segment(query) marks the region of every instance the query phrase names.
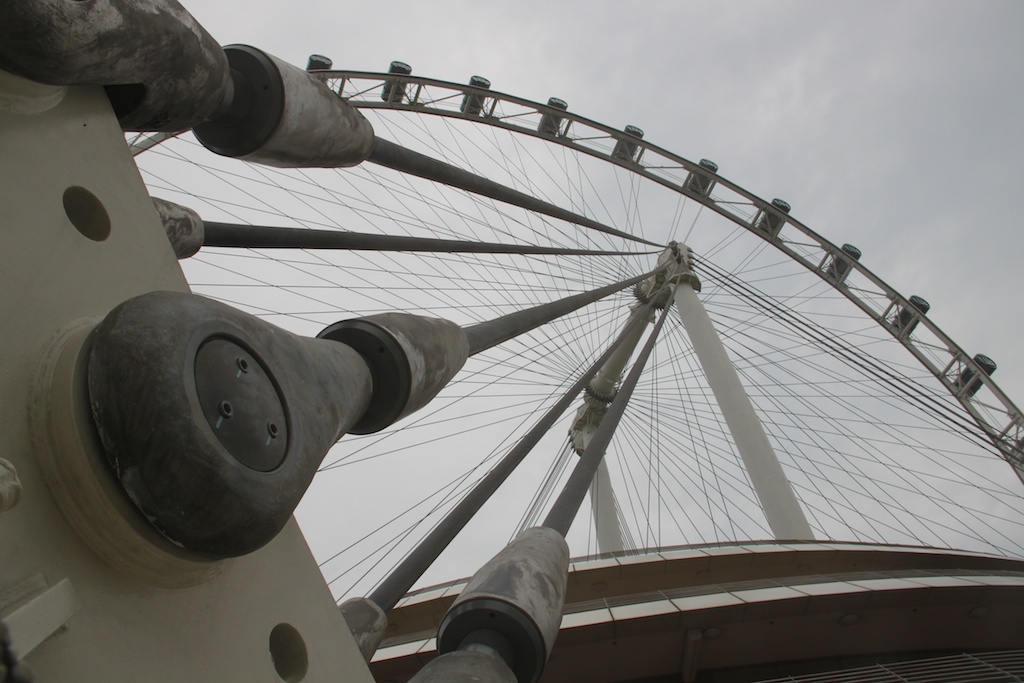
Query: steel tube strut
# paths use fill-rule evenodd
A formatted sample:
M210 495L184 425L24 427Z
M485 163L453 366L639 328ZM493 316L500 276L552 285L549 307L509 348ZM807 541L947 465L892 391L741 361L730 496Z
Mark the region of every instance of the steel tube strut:
M204 232L203 246L253 248L298 248L418 252L512 254L535 255L636 255L654 252L634 252L578 249L506 244L445 239L382 235L334 230L257 226L203 221Z
M631 315L619 336L594 363L535 424L520 440L411 552L401 563L368 597L386 613L391 610L491 496L560 417L636 326L644 326L648 308L642 308Z
M534 197L446 163L402 147L376 136L368 161L405 173L447 185L544 215L622 238L660 248L661 245L616 229Z
M651 334L614 398L593 437L581 456L558 498L553 505L542 525L558 532L564 537L567 533L587 492L608 447L661 330L667 318L670 307L666 307L656 324Z
M464 328L469 344L469 355L472 356L594 302L637 283L653 275L656 270L639 276L593 290L516 312L488 321Z

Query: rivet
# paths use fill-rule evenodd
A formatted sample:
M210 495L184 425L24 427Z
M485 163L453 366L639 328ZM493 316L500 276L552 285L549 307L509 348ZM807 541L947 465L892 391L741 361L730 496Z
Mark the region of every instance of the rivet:
M218 410L221 416L225 418L230 418L233 413L233 406L227 401L225 400L220 402L218 406Z

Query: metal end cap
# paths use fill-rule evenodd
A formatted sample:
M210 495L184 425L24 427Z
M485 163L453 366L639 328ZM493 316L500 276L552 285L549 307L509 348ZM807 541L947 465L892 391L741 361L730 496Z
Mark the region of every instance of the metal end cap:
M350 346L366 360L373 378L373 391L368 408L363 416L349 432L356 434L365 434L377 432L387 427L400 417L408 403L412 383L411 370L406 354L391 334L381 327L364 320L357 319L335 323L318 334L318 338L330 339Z
M520 609L509 603L491 598L482 597L468 600L453 607L444 618L439 628L437 641L439 654L455 651L467 636L476 631L486 629L498 632L508 639L514 650L514 661L509 664L519 683L533 683L540 677L547 659L547 653L543 637L537 624Z

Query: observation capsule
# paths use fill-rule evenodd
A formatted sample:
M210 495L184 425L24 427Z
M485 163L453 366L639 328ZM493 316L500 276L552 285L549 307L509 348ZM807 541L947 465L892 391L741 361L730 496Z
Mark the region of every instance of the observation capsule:
M466 92L459 110L470 116L477 116L481 114L485 97L481 94L473 92ZM489 79L479 76L473 75L469 81L469 85L476 88L489 89L491 85Z
M754 223L754 228L773 236L778 233L785 221L785 216L789 214L791 210L790 204L784 200L776 198L771 201L771 207L767 207L760 212Z
M563 118L557 114L552 112L543 112L538 128L538 132L549 135L556 135L559 131ZM568 106L566 102L560 98L552 97L547 102L548 107L566 112Z
M930 304L920 296L912 295L908 300L908 305L900 307L893 320L893 325L896 330L909 335L917 325L920 316L927 314L930 309Z
M847 273L850 267L850 260L845 258L841 255L836 255L826 269L827 276L838 281L842 279ZM848 256L854 261L859 261L862 255L861 250L855 246L850 244L843 244L841 248L841 253Z
M615 146L612 153L612 157L621 161L632 162L636 161L638 147L637 143L631 141L627 138L617 138ZM632 125L627 125L622 131L628 136L637 139L642 139L644 136L644 130Z
M713 188L716 181L707 173L702 173L699 169L691 172L684 183L684 188L689 191L705 197L709 196ZM712 174L717 174L719 167L715 162L707 159L701 159L698 164L701 169L705 169Z
M333 65L333 61L329 58L325 56L317 54L311 54L308 58L306 69L308 71L330 70Z
M398 79L388 79L384 84L381 95L381 99L386 102L401 102L404 98L406 90L406 84ZM412 73L412 67L408 64L404 62L395 60L390 63L388 74L409 75Z
M979 378L975 378L975 372L969 367L965 367L961 372L955 384L956 388L966 388L964 392L967 397L973 397L980 389L983 385L983 381ZM977 364L986 376L991 376L997 368L996 363L988 356L981 354L976 354L973 359Z

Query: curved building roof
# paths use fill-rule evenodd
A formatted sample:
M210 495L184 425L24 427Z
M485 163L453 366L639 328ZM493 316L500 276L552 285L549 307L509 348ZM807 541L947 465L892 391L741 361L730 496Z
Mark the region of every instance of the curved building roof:
M637 555L608 556L574 562L570 568L566 605L560 633L542 680L605 683L632 681L706 681L715 683L755 681L960 653L1024 649L1024 561L1004 557L928 548L841 543L770 543L734 545L690 546ZM466 581L416 591L405 598L390 615L389 634L370 666L378 681L404 682L436 654L433 636L439 621Z

